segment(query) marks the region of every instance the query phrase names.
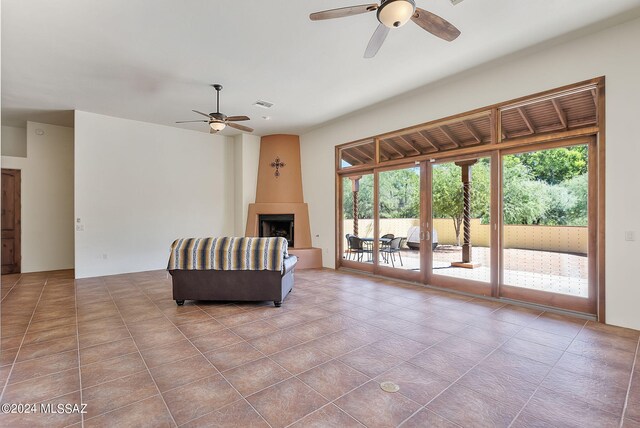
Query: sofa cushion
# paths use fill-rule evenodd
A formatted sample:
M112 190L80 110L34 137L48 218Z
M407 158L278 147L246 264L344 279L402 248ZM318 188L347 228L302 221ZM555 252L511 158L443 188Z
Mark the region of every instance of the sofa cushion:
M288 244L286 239L281 237L265 238L243 237L213 237L209 238L194 238L178 239L173 242L167 270L266 270L283 272L285 259L288 255Z

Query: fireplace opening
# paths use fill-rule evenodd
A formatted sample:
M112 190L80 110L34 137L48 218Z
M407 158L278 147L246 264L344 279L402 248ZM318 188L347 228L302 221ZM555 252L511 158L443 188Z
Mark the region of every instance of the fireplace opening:
M259 221L259 237L283 237L287 239L289 248L294 246L294 214L274 214L264 215L260 214L258 219Z

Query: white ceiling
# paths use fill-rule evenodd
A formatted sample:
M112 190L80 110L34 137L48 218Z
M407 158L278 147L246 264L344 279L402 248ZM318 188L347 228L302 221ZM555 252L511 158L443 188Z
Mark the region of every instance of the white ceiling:
M210 83L222 83L221 111L229 115L248 115L253 120L244 123L254 128L257 135L276 133L302 133L332 119L522 49L603 21L608 24L639 16L640 0L467 0L453 7L449 0L416 0L418 6L440 15L458 27L463 33L454 43L443 42L411 23L392 31L375 59L364 60L362 54L377 23L374 13L327 21L312 22L307 18L310 12L365 3L361 0L54 0L2 0L2 125L24 126L26 119L71 126L73 109L208 132L206 124L175 125L174 121L200 118L190 110L214 111L214 92ZM268 111L252 105L259 98L276 104Z

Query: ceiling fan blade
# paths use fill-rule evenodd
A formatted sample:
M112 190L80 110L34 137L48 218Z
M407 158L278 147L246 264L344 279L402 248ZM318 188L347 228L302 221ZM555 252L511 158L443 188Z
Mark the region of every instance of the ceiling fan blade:
M369 12L377 10L379 6L375 4L369 4L346 7L322 11L313 13L309 16L312 21L331 19L345 17Z
M200 114L209 118L211 117L211 115L195 110L191 110L194 112L198 114Z
M250 120L250 118L246 116L230 116L226 118L226 121L245 121Z
M233 123L227 123L227 126L243 131L248 132L253 132L253 129L239 124Z
M208 120L191 120L187 121L178 121L174 123L183 123L200 122L208 122Z
M371 58L375 56L385 40L389 32L389 28L382 24L379 24L372 36L365 51L364 58Z
M438 37L447 41L454 41L461 33L457 28L447 21L439 16L420 8L416 8L416 11L411 18L414 23L415 23L425 30Z

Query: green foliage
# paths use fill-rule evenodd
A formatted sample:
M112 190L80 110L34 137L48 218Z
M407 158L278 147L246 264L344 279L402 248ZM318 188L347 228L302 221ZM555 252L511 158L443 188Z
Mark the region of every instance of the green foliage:
M571 194L567 188L561 184L557 185L547 185L546 191L549 198L547 208L542 217L541 223L548 225L566 225L569 220L569 209L576 203L575 196Z
M533 224L539 222L540 218L545 213L549 199L545 183L534 179L529 169L522 163L520 158L512 155L503 157L503 218L505 224Z
M530 224L587 226L588 167L586 146L576 146L507 156L503 156L503 213L505 224ZM379 176L380 218L418 218L420 211L420 177L417 167L381 172ZM463 193L460 168L453 163L444 163L433 166L433 182L432 197L434 218L452 218L458 239L463 218ZM482 158L471 168L471 204L472 217L481 218L485 224L489 221L490 193L490 164L488 158ZM373 174L365 174L360 180L358 196L359 219L373 219ZM343 215L345 219L353 219L353 196L350 178L343 178Z
M565 187L573 199L573 204L567 207L567 220L565 224L573 226L588 226L588 173L583 174L575 177L563 183L562 186Z
M503 160L503 192L504 220L505 224L530 224L587 226L587 194L588 190L586 145L568 149L561 148L525 154L505 156ZM541 165L546 165L551 170L541 170ZM571 165L572 160L576 161Z
M358 219L373 219L373 174L365 174L359 181L358 204ZM343 217L346 219L353 219L353 197L351 179L347 178L343 178Z
M411 168L380 172L379 178L380 218L418 218L420 211L420 174L418 168Z
M587 160L588 154L586 145L577 146L532 152L514 155L520 159L522 164L526 166L535 179L543 181L549 184L558 184L564 182L587 172Z
M463 214L464 205L462 179L462 168L452 163L445 163L433 166L432 203L433 217L438 218L449 218L453 220L458 244L460 241L460 230L463 219ZM490 202L490 171L488 159L482 159L471 167L471 216L477 218L488 219Z

